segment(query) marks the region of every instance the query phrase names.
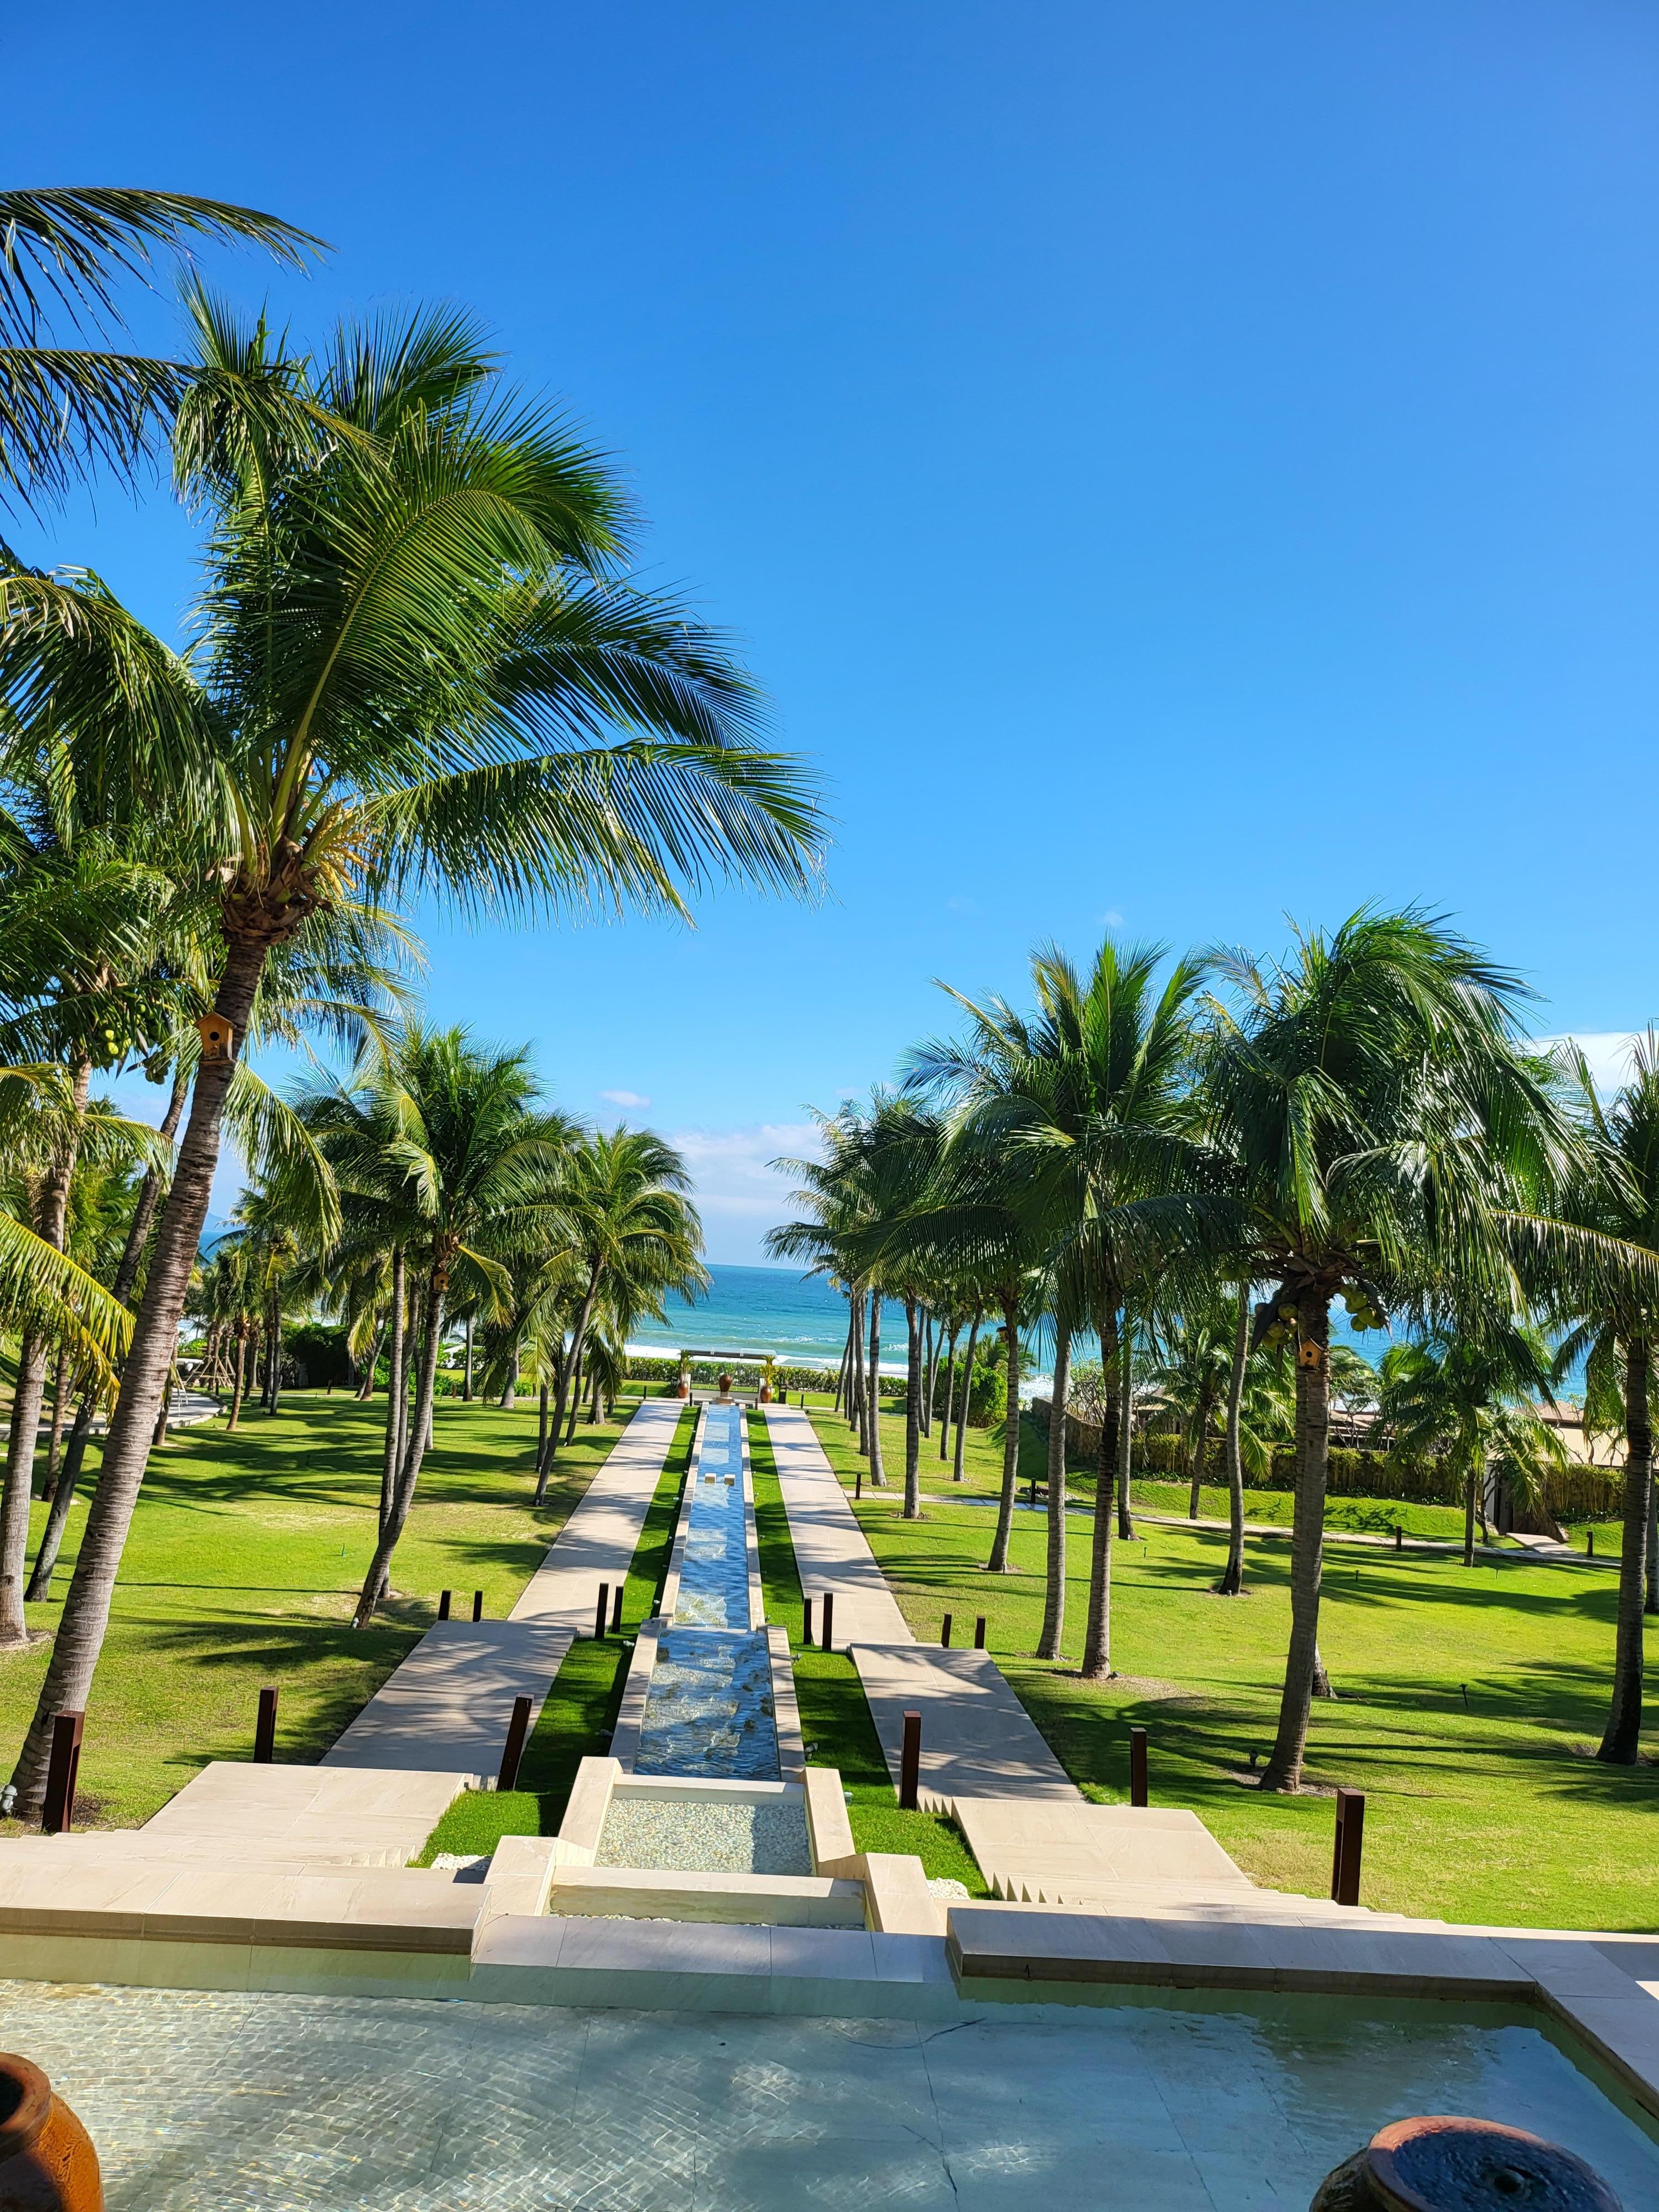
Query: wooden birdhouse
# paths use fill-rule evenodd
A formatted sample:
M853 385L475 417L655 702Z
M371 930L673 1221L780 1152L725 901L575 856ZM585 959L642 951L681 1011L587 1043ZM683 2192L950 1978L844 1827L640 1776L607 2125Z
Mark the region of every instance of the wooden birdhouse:
M1297 1359L1298 1366L1306 1369L1317 1370L1323 1365L1324 1358L1322 1347L1316 1341L1304 1340L1297 1344Z
M220 1062L234 1059L234 1030L228 1021L217 1014L210 1013L199 1018L196 1024L201 1041L201 1056L204 1062Z

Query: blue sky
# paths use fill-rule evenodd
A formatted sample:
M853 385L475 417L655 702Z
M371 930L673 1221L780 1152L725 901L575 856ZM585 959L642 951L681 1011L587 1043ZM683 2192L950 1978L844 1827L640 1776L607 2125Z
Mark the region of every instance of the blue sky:
M93 0L73 28L27 12L8 27L8 173L15 182L148 182L267 206L327 237L335 252L310 282L275 279L251 256L216 258L215 279L319 332L337 313L419 298L465 301L487 318L525 383L557 392L623 463L651 522L645 565L738 633L775 702L779 739L817 762L836 822L826 901L807 909L724 893L697 922L475 936L430 922L432 1012L535 1048L561 1102L600 1114L615 1092L692 1151L715 1260L749 1260L778 1203L762 1163L799 1142L804 1108L865 1085L945 1012L930 978L1012 993L1037 940L1086 951L1105 926L1170 941L1282 944L1285 916L1328 922L1368 898L1440 905L1535 983L1540 1030L1616 1037L1659 1011L1653 960L1659 207L1659 16L1614 0L1037 4L468 6L113 7ZM136 508L106 490L26 542L99 568L152 623L174 632L190 590L190 534L160 496ZM141 335L165 344L171 308L140 303Z

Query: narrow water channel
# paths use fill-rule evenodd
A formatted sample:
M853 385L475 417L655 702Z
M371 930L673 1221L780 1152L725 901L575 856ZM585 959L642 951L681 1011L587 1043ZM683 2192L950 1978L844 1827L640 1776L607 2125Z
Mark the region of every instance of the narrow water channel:
M780 1775L768 1645L763 1626L751 1619L749 1577L748 1506L743 1474L743 1409L710 1405L704 1413L696 1462L690 1473L691 1500L678 1588L671 1624L659 1638L634 1769L637 1774L777 1780Z

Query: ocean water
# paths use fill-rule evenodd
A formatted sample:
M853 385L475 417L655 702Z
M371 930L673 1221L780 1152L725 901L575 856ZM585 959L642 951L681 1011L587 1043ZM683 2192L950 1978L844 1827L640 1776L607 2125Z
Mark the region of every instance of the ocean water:
M787 1363L837 1366L846 1341L848 1303L817 1277L800 1275L787 1268L710 1265L711 1291L693 1303L675 1296L667 1303L665 1323L642 1322L630 1333L634 1345L653 1351L697 1348L732 1355L745 1352L775 1352ZM903 1357L903 1324L901 1311L896 1353Z

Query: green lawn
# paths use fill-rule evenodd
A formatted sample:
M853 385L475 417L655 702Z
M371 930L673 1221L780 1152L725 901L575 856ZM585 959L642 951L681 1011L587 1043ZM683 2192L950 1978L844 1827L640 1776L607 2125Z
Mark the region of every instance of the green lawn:
M1288 1628L1288 1545L1267 1539L1249 1545L1246 1600L1218 1600L1210 1589L1224 1559L1224 1536L1150 1523L1117 1553L1114 1605L1115 1681L1087 1687L1078 1678L1091 1521L1069 1520L1067 1666L1032 1658L1041 1620L1045 1516L1022 1511L1016 1522L1014 1575L992 1579L981 1571L991 1535L990 1512L930 1483L921 1522L902 1522L899 1492L866 1492L857 1511L915 1632L936 1639L943 1610L955 1613L958 1640L986 1613L990 1648L1044 1734L1086 1793L1105 1802L1127 1796L1127 1726L1149 1728L1153 1797L1193 1807L1257 1880L1314 1894L1328 1892L1334 1786L1347 1784L1368 1792L1364 1902L1383 1908L1485 1923L1659 1929L1659 1780L1651 1768L1609 1769L1590 1758L1604 1720L1613 1638L1615 1577L1595 1568L1528 1566L1519 1556L1472 1569L1434 1555L1334 1550L1328 1558L1321 1642L1340 1698L1315 1707L1309 1775L1319 1795L1265 1797L1249 1786L1249 1753L1270 1746ZM843 1424L819 1417L817 1425L845 1480L856 1463ZM902 1426L894 1422L890 1464L902 1474ZM998 1440L969 1437L989 1460Z
M362 1406L348 1395L289 1392L276 1418L247 1409L234 1437L220 1423L177 1432L152 1460L117 1587L110 1632L88 1706L81 1771L80 1819L126 1826L145 1820L210 1759L249 1757L259 1686L279 1685L278 1759L310 1762L325 1751L434 1618L439 1590L453 1588L457 1610L470 1617L472 1590L482 1587L489 1617L505 1615L619 1432L620 1425L579 1425L540 1510L532 1505L537 1410L438 1401L433 1447L393 1571L394 1600L367 1632L351 1630L349 1619L374 1543L385 1399ZM46 1670L46 1644L0 1660L0 1758L8 1771ZM76 1502L52 1602L28 1608L33 1629L54 1628L85 1511ZM35 1505L36 1538L46 1510Z

